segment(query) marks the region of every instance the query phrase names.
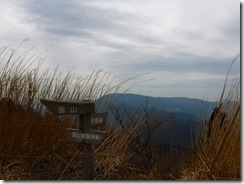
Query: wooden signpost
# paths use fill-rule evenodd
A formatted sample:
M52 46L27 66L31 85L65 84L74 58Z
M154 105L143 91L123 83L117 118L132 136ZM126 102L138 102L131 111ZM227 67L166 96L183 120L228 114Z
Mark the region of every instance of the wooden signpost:
M93 156L93 151L91 145L96 144L94 145L100 144L105 137L107 132L101 131L95 131L91 129L105 124L108 113L107 112L98 114L95 114L95 102L89 101L72 102L66 101L57 101L41 99L40 101L45 105L47 109L55 115L79 115L79 129L75 129L67 128L67 139L70 140L82 143L84 146L84 180L92 180L93 178L94 163Z

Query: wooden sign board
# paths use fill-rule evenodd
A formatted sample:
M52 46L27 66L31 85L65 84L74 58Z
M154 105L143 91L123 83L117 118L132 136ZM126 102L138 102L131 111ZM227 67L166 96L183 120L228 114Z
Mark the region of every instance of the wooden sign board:
M91 116L91 125L93 128L96 127L103 125L106 123L107 115L108 117L108 112L103 112L105 113L93 114Z
M79 114L91 114L95 113L95 102L89 101L70 102L66 101L56 101L50 100L40 99L41 103L43 103L47 108L49 110L55 115L62 115Z
M78 129L74 129L68 128L67 131L67 136L68 140L70 140L83 143L92 144L100 144L102 142L106 135L106 132L98 131L91 131L83 132Z

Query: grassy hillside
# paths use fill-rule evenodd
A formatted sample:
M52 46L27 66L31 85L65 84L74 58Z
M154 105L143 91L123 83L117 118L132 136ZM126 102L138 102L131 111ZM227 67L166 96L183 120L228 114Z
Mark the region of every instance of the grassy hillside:
M6 47L0 49L0 168L0 180L27 180L31 179L74 180L83 179L84 153L83 146L78 143L66 140L66 127L72 127L78 118L70 116L58 118L47 111L39 101L40 97L55 100L67 100L74 101L86 99L95 100L109 93L116 93L125 82L115 83L112 75L107 72L98 71L84 77L80 76L75 78L69 70L65 76L58 68L53 71L43 69L40 63L43 59L33 56L28 52L20 53L16 50ZM219 126L221 119L217 114L213 124L210 136L205 135L200 146L188 151L175 150L171 148L159 152L156 147L140 143L138 136L138 131L142 125L154 120L151 115L146 117L134 117L133 121L134 125L125 131L108 126L100 127L100 130L107 130L107 135L104 141L98 146L93 146L94 154L94 180L124 179L129 180L184 180L229 179L240 180L240 85L238 81L230 90L228 102L237 102L226 104L225 109L227 116L221 129ZM104 111L110 107L108 102L100 108L98 101L97 108ZM127 112L128 118L132 118L133 114Z

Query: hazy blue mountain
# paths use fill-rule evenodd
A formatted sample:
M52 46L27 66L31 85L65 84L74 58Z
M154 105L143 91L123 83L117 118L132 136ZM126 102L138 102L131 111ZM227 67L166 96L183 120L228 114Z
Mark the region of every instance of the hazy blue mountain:
M167 117L174 112L174 116L170 119L169 119L165 125L158 128L154 133L150 140L150 144L169 145L185 148L191 146L192 142L195 138L195 135L200 133L201 135L203 128L203 122L208 119L216 103L197 99L181 97L174 97L170 98L162 97L153 97L134 94L123 94L118 93L114 94L110 94L105 96L100 99L101 104L107 100L114 99L113 103L114 107L125 106L132 112L137 112L139 107L147 101L148 108L151 109L153 108L155 113L159 116ZM147 139L147 129L142 127L141 132L141 139L143 140ZM108 122L114 122L116 121L110 112L109 118Z
M125 104L136 108L145 103L146 99L148 102L148 107L151 108L155 108L159 110L162 110L170 112L174 111L178 111L191 114L198 117L202 117L203 116L208 117L211 113L216 103L214 102L210 102L199 99L180 97L154 97L146 96L135 94L125 94L117 93L115 94L109 94L103 97L109 99L109 98L113 98L115 99L115 103L116 105Z

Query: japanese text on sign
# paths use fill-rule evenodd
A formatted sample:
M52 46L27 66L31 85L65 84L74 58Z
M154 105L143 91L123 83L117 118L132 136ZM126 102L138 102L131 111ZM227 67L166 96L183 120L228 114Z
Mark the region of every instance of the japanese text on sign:
M64 114L66 109L65 106L58 106L58 113L60 114ZM77 113L78 112L78 108L76 106L72 106L71 108L70 106L69 112L72 113Z
M70 113L77 113L77 107L76 106L72 106L70 109Z
M102 136L88 133L82 133L72 132L72 133L71 137L79 139L84 139L88 140L89 139L95 140L99 140L102 138L100 137Z
M58 106L58 113L63 114L61 113L65 113L65 107L63 106Z
M93 118L95 119L91 119L91 123L94 124L99 124L103 123L103 119L101 118Z

